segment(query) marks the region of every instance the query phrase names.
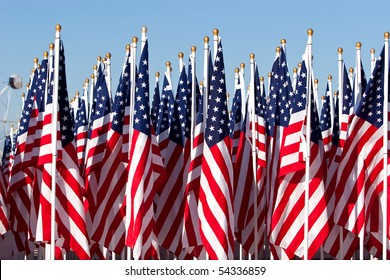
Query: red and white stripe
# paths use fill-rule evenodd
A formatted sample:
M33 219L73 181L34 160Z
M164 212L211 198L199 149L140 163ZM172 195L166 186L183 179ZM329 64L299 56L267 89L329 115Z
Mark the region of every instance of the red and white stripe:
M234 227L232 178L233 170L230 155L230 138L226 136L223 140L216 144L210 149L208 145L204 145L202 166L201 183L201 187L199 191L199 204L198 209L200 224L200 232L203 243L210 259L233 259L234 237L233 238Z

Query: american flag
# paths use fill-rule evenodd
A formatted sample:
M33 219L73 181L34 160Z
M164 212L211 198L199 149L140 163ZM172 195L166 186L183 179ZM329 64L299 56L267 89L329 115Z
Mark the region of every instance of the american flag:
M61 144L59 147L62 151L60 160L57 160L57 170L56 199L55 203L56 211L57 235L56 240L64 242L62 248L67 250L73 249L80 259L89 259L89 243L87 235L85 220L84 208L82 196L83 180L80 174L77 157L75 139L73 131L73 122L70 113L66 79L65 58L62 41L60 41L60 56L54 59L59 59L59 67L58 96L58 121L59 139ZM53 99L53 90L49 94L48 100ZM43 168L48 172L50 178L51 169L46 169L47 165ZM50 227L50 225L45 224L44 227Z
M2 235L6 233L10 228L9 222L8 219L8 208L6 202L6 198L8 183L8 179L7 179L9 175L5 176L3 175L8 173L7 170L8 165L7 162L7 158L10 154L12 150L11 143L11 138L8 134L5 138L3 153L1 169L2 169L2 173L0 177L0 235Z
M194 82L192 78L192 69L191 58L190 60L188 74L188 90L192 97L192 88L194 83L195 91L194 95L196 102L196 114L190 118L195 124L195 128L193 132L191 132L190 136L193 140L193 146L190 152L190 156L188 169L187 182L185 194L184 221L182 239L183 248L187 252L192 254L199 259L201 251L203 250L201 238L199 232L198 202L200 182L202 156L204 139L203 108L204 95L200 90L196 77ZM209 53L209 61L211 60L210 51ZM211 63L209 62L209 70Z
M88 124L86 106L85 97L88 93L85 90L82 98L78 97L78 108L75 120L76 145L77 154L78 158L79 165L83 175L84 172L85 162L85 155L86 145L88 137Z
M7 192L8 187L9 183L9 179L12 167L13 162L12 157L12 144L11 137L13 137L14 136L10 134L5 137L4 144L1 166L1 168L2 176L4 184L2 190L3 194L6 194Z
M326 169L323 159L323 149L321 141L321 133L319 127L319 119L314 97L312 91L312 95L308 100L306 91L311 82L307 80L307 72L312 70L306 68L306 61L304 60L301 68L300 79L297 84L297 93L294 100L291 101L292 109L292 113L289 126L283 132L282 149L283 147L283 142L290 137L290 133L302 133L305 138L307 114L311 114L311 135L306 137L306 141L302 138L302 142L310 141L310 156L309 183L308 190L310 195L308 208L309 208L308 256L309 260L313 257L322 244L329 229L326 205L324 183L324 176ZM270 240L272 244L276 245L282 248L287 252L302 257L305 252L303 251L304 233L304 195L306 186L305 177L305 169L299 169L280 177L279 186L276 193L272 217ZM294 151L299 153L301 142L293 143L295 146ZM293 115L302 111L303 120L298 122L298 118ZM285 86L283 81L279 86ZM293 127L299 123L300 127Z
M254 80L252 84L254 88L254 100L255 108L250 108L246 114L240 139L239 151L240 157L238 157L234 170L241 171L238 175L238 181L236 178L236 172L234 177L235 183L235 196L234 201L236 224L241 230L239 238L244 249L251 254L255 254L256 245L259 251L264 242L266 209L266 203L265 186L266 188L265 171L266 163L265 159L266 155L265 120L264 115L265 103L265 99L261 92L261 87L257 66L254 75ZM256 157L255 161L256 165L256 180L255 184L257 197L256 198L257 216L255 217L254 200L255 202L254 179L254 175L251 144L252 144L252 130L254 128ZM255 232L255 218L257 219L257 228ZM257 245L255 243L255 234L258 236L257 241ZM254 109L254 119L252 120L252 113ZM246 176L245 184L242 183Z
M349 129L348 127L351 120L352 114L354 110L354 100L355 102L354 96L346 68L344 63L344 67L342 79L342 90L343 88L342 104L340 104L341 108L340 123L340 134L339 139L340 147L339 152L341 153L343 149L345 141L348 137L348 133Z
M151 124L149 98L149 75L148 70L149 66L148 53L148 42L146 41L141 54L140 61L139 72L137 76L137 81L134 99L134 108L133 127L131 135L130 144L129 179L128 185L129 191L125 192L130 196L130 222L126 238L126 245L133 248L133 255L134 259L141 259L158 258L158 243L155 231L155 221L153 207L153 199L159 187L156 183L159 174L157 174L155 158L155 148ZM162 166L161 159L159 165Z
M160 105L158 111L156 130L156 134L158 143L163 159L165 159L165 155L168 142L169 132L171 125L174 103L174 98L172 90L172 85L170 73L169 71L166 71L164 78L161 96L160 101Z
M358 236L334 223L334 219L335 197L336 199L335 191L337 180L337 170L340 163L335 159L339 148L339 120L338 116L339 112L338 110L339 106L338 98L335 99L335 109L334 124L332 128L332 137L331 148L328 155L328 165L325 188L326 189L327 205L329 216L330 230L329 234L324 243L323 247L325 252L336 258L347 260L352 258L353 255L359 244ZM340 232L342 232L343 241L339 242L341 237Z
M268 192L267 199L268 203L267 220L267 233L270 239L270 244L276 245L272 239L272 222L274 209L277 205L276 197L277 197L279 185L278 177L280 149L280 144L283 134L284 129L286 129L290 119L290 106L288 102L288 91L283 89L280 84L282 83L285 78L281 64L281 53L278 52L272 67L271 74L270 88L268 105L265 114L266 119L267 149L267 188Z
M329 155L332 145L332 141L331 112L331 107L330 98L332 98L332 94L329 90L329 86L327 83L326 92L326 93L323 99L322 108L320 118L320 124L323 142L324 145L325 159L327 162L328 167L329 165L329 159L330 155Z
M362 97L352 118L349 128L349 136L345 143L342 153L340 164L338 170L338 183L336 189L336 205L334 218L336 223L362 238L367 233L374 235L382 231L381 215L377 215L378 209L376 205L383 190L383 117L384 93L384 79L384 61L389 59L384 56L385 47L381 53L376 62L372 75L365 92ZM343 174L349 174L349 176L343 176Z
M130 90L130 65L128 55L125 64L118 85L114 101L112 115L112 120L107 138L107 144L104 157L102 161L102 167L100 171L100 179L96 204L97 207L93 223L91 234L91 239L97 242L112 251L118 254L122 252L125 245L125 208L124 201L126 185L128 177L128 163L122 161L122 145L123 141L125 109Z
M160 245L172 252L179 258L182 248L182 235L183 227L185 186L187 182L187 172L184 171L188 165L190 146L189 136L190 134L190 122L189 117L191 113L191 105L188 92L187 76L184 65L181 72L177 89L177 93L173 111L172 120L169 135L169 142L166 151L166 156L164 160L164 164L168 179L164 187L159 192L159 197L157 202L156 217L156 226Z
M203 154L201 180L201 185L199 193L199 208L200 230L203 243L210 259L233 259L234 237L233 238L234 229L233 202L233 169L230 152L229 123L229 119L227 103L224 62L221 40L219 40L210 83L210 92L208 100L208 108L207 117L204 135L205 139Z
M29 123L35 95L33 90L38 74L37 68L31 81L31 87L28 92L25 100L20 121L15 152L15 157L10 176L10 181L8 189L7 200L10 205L9 212L10 213L9 220L14 231L19 232L27 233L30 227L30 223L29 219L32 199L32 182L34 175L29 168L24 169L23 167Z
M232 158L232 162L234 166L236 160L236 156L239 143L239 140L241 132L240 132L243 121L242 108L242 102L242 95L241 91L245 92L245 88L242 88L240 78L238 76L237 83L235 86L235 92L230 113L230 120L229 125L231 142L232 152L231 150Z
M101 166L101 162L103 158L107 139L107 132L108 132L111 120L111 98L110 98L106 82L106 78L104 72L103 65L100 65L98 69L98 75L96 84L94 90L94 97L88 134L88 138L86 150L86 158L85 175L87 176L95 171L100 170Z

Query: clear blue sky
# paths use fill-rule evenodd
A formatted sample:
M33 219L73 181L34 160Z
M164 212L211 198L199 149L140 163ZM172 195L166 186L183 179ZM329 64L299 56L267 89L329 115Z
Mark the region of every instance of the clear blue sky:
M234 70L242 61L249 66L249 53L255 53L261 75L266 77L271 68L275 53L275 47L279 46L282 38L287 39L287 60L291 71L301 59L307 40L307 29L311 27L314 31L313 42L314 72L319 81L319 93L324 95L327 77L330 73L334 78L334 89L337 89L337 47L344 48L344 59L348 68L355 66L355 45L358 41L362 42L362 59L367 75L370 69L370 49L375 48L378 55L384 43L383 33L390 30L389 18L390 4L389 0L373 1L252 1L248 0L232 1L207 1L203 0L191 1L131 1L117 0L105 1L55 0L19 1L3 0L0 6L0 74L1 89L6 86L9 76L14 73L20 74L26 84L33 65L33 58L38 57L41 61L43 51L48 50L49 43L54 42L55 26L58 22L62 27L61 34L65 48L69 96L74 96L76 90L82 91L83 81L92 74L92 69L98 55L103 56L109 51L112 55L112 86L115 91L124 57L126 44L131 42L133 36L141 37L141 26L148 26L150 78L153 85L155 71L165 72L165 61L171 61L173 69L172 76L175 89L178 77L178 52L183 51L186 65L191 46L197 46L197 74L200 81L203 76L203 37L207 35L211 38L213 28L219 28L223 44L228 92L232 93L234 85ZM8 120L16 120L20 117L21 99L21 91L14 91ZM249 67L247 67L246 83L249 83ZM0 126L0 138L2 138L4 129ZM4 94L0 100L4 102ZM1 119L4 112L0 112Z

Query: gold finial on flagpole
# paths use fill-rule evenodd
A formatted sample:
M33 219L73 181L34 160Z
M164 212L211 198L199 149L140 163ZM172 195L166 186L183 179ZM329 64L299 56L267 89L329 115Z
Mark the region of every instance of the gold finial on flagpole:
M279 54L281 53L281 48L280 47L276 47L276 53Z
M131 46L130 44L126 44L126 51L130 52Z
M253 59L254 61L255 57L255 54L251 53L250 55L250 59Z
M240 68L244 69L245 67L245 63L241 63L240 66Z
M298 71L298 70L295 66L293 69L293 73L297 73Z
M111 58L111 53L109 52L106 53L106 58L109 59Z
M219 30L216 28L213 29L213 34L214 36L218 36L219 34Z
M91 74L91 80L93 81L95 77L94 74Z
M239 71L239 68L236 67L235 69L235 73L237 73L238 75Z
M52 43L49 44L49 49L52 50L54 50L54 44Z
M310 36L314 35L313 34L313 29L309 28L307 31L307 34Z
M183 52L179 52L178 57L180 58L178 59L183 59L184 55Z
M338 50L338 54L342 54L343 52L343 48L339 47Z
M286 44L286 39L281 39L280 42L282 44Z
M315 79L314 82L314 84L318 84L318 79Z
M371 48L370 51L371 54L375 54L375 49L373 48Z
M166 64L167 67L171 67L171 62L169 61L167 61Z
M159 78L160 74L160 72L156 72L155 75L156 78Z
M354 68L350 67L349 69L349 73L352 74L353 74L354 70Z
M48 52L46 51L44 51L43 54L44 59L47 59L48 57Z
M93 70L97 71L97 65L93 65Z
M97 56L97 61L100 62L101 62L102 59L101 56Z
M209 43L209 38L210 37L206 36L204 38L204 43Z
M356 44L356 48L359 49L361 49L362 43L361 42L357 42Z
M134 43L137 43L138 41L138 39L135 35L132 39L133 44Z
M203 81L200 81L199 83L201 88L202 87L203 87L204 84Z
M192 46L191 49L192 52L196 52L196 48L197 50L196 46Z
M389 39L390 35L390 33L389 32L385 32L384 34L384 38L387 39Z
M61 32L62 26L59 24L58 23L55 27L55 28L57 32Z
M264 77L262 75L260 78L261 83L262 82L264 82Z
M328 80L332 80L332 75L328 75Z
M34 64L38 64L38 58L35 57L33 60L34 62Z

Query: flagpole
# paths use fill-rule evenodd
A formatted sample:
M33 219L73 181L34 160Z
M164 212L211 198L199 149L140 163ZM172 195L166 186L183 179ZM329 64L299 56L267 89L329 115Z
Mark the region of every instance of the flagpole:
M217 56L219 36L219 30L216 28L214 28L213 31L213 52L214 50L213 55L214 53L213 57L213 61L215 61L216 56Z
M61 25L57 24L56 27L55 39L54 50L54 75L53 98L52 121L52 131L51 135L52 141L52 150L51 189L51 246L50 259L53 260L55 259L55 232L56 234L55 225L55 215L56 209L55 205L56 199L56 186L57 154L57 132L58 110L58 101L59 79L59 66L60 44L60 39Z
M331 126L333 132L334 121L335 111L334 113L335 108L334 107L334 103L332 87L332 75L328 75L327 86L328 84L328 93L327 91L326 95L329 95L330 114L331 118Z
M338 91L339 110L338 115L339 113L339 127L341 128L342 113L343 87L343 61L342 56L343 50L340 46L338 49L338 83L339 93ZM343 230L344 229L340 228L339 237L340 237L339 241L340 241L339 259L343 259Z
M255 56L252 52L250 55L251 78L250 81L250 88L249 95L251 107L251 121L252 127L251 131L252 137L252 163L253 179L254 177L253 184L253 192L254 196L253 200L254 210L254 238L255 250L254 259L258 261L258 254L259 256L258 247L259 240L258 231L258 217L257 196L258 196L256 172L257 170L256 152L256 148L255 117L255 103L256 105L255 98Z
M239 76L240 80L241 96L241 101L242 99L241 106L241 123L244 118L242 117L245 116L246 112L246 107L245 102L247 97L245 89L245 81L244 77L245 71L245 64L241 62L240 67Z
M307 110L306 133L306 149L307 153L305 169L305 212L304 235L304 260L308 260L308 247L309 215L309 192L310 170L310 150L311 142L310 138L311 132L311 90L312 76L311 78L312 72L312 40L313 30L309 28L307 32L308 36L308 42L307 44L308 48L308 52L307 83L306 93L307 103Z
M111 53L107 52L106 55L105 66L106 64L106 82L109 95L112 101L113 98L111 86L112 81L111 70Z
M389 229L387 223L388 218L387 213L388 201L387 203L388 191L388 182L387 178L388 174L387 170L388 164L388 152L387 154L388 148L388 102L389 78L388 80L389 72L389 39L390 33L386 31L384 35L385 39L385 50L384 73L384 108L383 106L384 113L383 113L384 131L383 143L384 159L383 157L384 170L383 193L381 198L382 200L383 229L383 250L382 254L383 256L383 260L387 260L387 233Z
M131 84L130 93L130 113L129 120L130 118L129 125L129 136L130 142L132 137L133 124L134 106L135 97L136 79L136 51L138 39L137 37L133 37L130 51L131 55L130 60L131 58L131 71L130 80ZM126 238L127 238L128 231L130 224L131 206L132 208L131 201L131 193L129 179L127 183L126 194L126 220L125 218ZM131 261L132 257L132 250L130 246L127 247L126 259Z
M348 75L350 84L352 87L353 83L353 80L354 70L351 66L349 69L349 75Z
M204 84L203 93L203 124L205 124L206 123L207 115L208 97L209 93L209 75L210 71L209 66L209 54L210 50L209 41L209 37L205 35L204 40L204 69L203 86Z
M362 88L361 83L362 79L361 74L362 69L361 68L361 46L362 46L361 42L357 42L356 45L356 69L354 85L355 85L355 108L357 108L357 105L361 97L362 93Z
M375 66L375 60L376 62L375 55L375 49L373 48L372 47L370 51L371 57L371 73L372 73Z
M196 120L196 106L197 102L196 97L196 69L195 65L196 51L196 47L192 45L191 49L191 53L190 57L191 67L192 72L191 73L192 84L191 85L191 101L192 99L191 106L191 134L190 141L191 151L193 151L194 145L195 126Z
M293 88L294 93L296 89L297 78L297 74L298 70L295 66L293 69L293 84L292 86Z

